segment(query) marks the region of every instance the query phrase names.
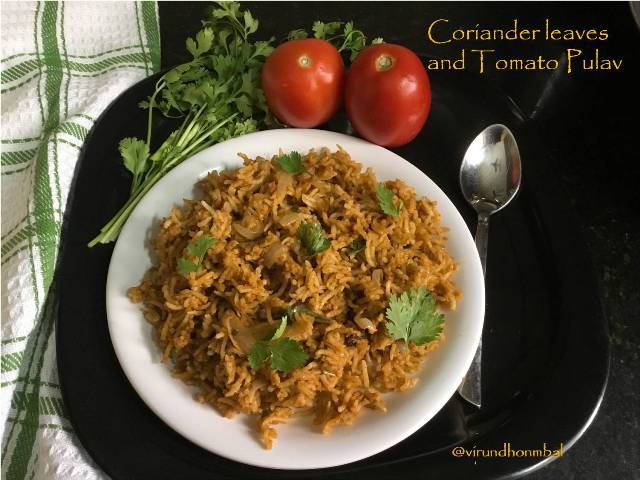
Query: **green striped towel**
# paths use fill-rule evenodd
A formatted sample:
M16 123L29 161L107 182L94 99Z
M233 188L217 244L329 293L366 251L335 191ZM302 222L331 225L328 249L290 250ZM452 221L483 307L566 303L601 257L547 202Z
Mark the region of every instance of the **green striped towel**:
M1 8L1 56L2 128L1 175L2 197L2 273L2 340L0 406L0 424L2 428L2 477L8 479L87 479L104 478L104 474L93 464L76 439L62 403L56 364L54 319L56 310L54 271L62 219L75 165L84 139L97 117L115 97L129 86L159 69L159 31L156 2L37 2L3 2Z

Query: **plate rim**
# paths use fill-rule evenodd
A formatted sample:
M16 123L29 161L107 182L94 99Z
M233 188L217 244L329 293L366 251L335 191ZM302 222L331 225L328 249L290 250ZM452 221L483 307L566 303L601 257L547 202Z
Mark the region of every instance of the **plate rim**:
M113 306L110 301L113 281L112 268L117 261L119 251L129 230L134 224L130 222L146 199L158 192L174 178L185 172L208 153L230 145L251 140L261 141L265 137L274 145L273 150L282 144L269 139L273 136L294 136L316 138L323 137L325 146L347 143L377 149L403 162L403 168L412 171L412 175L419 175L420 183L426 181L429 187L441 197L436 200L440 209L444 200L450 214L454 215L456 224L464 226L464 235L467 248L473 247L472 263L465 266L480 286L477 293L481 298L480 320L475 322L476 328L470 335L474 346L473 350L469 349L467 357L461 362L465 367L460 378L464 376L471 362L481 335L484 322L485 285L479 258L473 238L460 213L444 191L425 173L417 167L394 152L349 135L324 130L310 129L290 129L286 128L255 132L214 145L187 159L164 176L140 201L125 224L116 243L109 263L106 287L106 309L109 334L118 362L128 381L147 407L164 423L181 436L208 451L234 461L251 466L289 470L299 470L335 467L367 458L389 448L408 437L428 422L445 404L455 392L457 387L441 401L426 420L414 423L414 427L405 430L388 441L379 443L378 447L367 449L367 454L347 455L342 460L311 464L303 463L289 465L256 461L240 456L236 456L212 447L166 418L153 401L149 399L145 391L141 391L129 364L122 357L122 346L114 339ZM221 169L225 163L218 160L212 163L208 170ZM455 222L443 215L443 225L448 226ZM182 388L187 387L181 382L173 380ZM367 168L367 162L357 161ZM217 412L211 406L206 407L212 411ZM322 437L330 442L330 437ZM169 370L163 367L168 375ZM359 428L355 426L347 428Z

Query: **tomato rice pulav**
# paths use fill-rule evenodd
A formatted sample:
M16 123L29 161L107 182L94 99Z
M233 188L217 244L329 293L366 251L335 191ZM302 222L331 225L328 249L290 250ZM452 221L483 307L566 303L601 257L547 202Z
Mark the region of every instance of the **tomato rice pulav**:
M175 377L197 388L196 401L209 404L229 419L238 413L258 415L257 428L264 446L270 450L277 435L274 426L296 415L311 414L323 434L342 424L352 424L363 408L387 411L381 393L409 391L417 382L416 373L429 353L443 341L441 330L442 315L420 310L421 301L441 310L454 309L461 296L451 278L459 267L446 250L447 235L435 203L424 197L418 199L413 188L398 180L378 183L372 169L363 170L343 149L322 148L303 155L295 153L252 159L242 155L245 164L236 170L213 171L198 183L201 199L187 199L164 219L152 243L155 259L140 284L128 290L130 300L142 304L145 319L153 326L165 361ZM410 323L397 328L403 317L424 321L429 334Z

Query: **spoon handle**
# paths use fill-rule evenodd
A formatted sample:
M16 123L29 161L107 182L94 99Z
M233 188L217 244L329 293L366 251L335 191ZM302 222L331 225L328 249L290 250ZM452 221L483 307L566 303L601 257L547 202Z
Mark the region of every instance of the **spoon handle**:
M475 241L478 252L480 259L483 272L486 277L486 263L488 244L489 222L489 215L485 213L480 213L478 216L477 227Z
M482 344L482 338L481 338L472 362L467 373L458 390L461 396L470 403L480 408L482 403L481 374ZM489 215L485 213L479 213L478 218L475 240L481 263L483 272L486 276L486 262L488 242L489 224Z

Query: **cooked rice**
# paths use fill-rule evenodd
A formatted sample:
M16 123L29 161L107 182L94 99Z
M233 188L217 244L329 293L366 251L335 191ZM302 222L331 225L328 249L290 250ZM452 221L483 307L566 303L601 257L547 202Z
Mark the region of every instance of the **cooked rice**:
M380 393L410 390L418 382L413 375L442 339L420 346L392 340L386 330L384 313L390 297L411 288L425 287L436 297L439 307L452 310L461 296L450 278L458 266L446 250L446 229L442 227L435 202L417 196L412 188L397 180L384 183L405 203L397 219L381 213L375 190L377 180L371 168L363 172L343 149L333 152L325 148L302 157L306 172L294 176L284 173L273 160L243 157L245 165L235 171L212 172L198 184L203 194L202 200L185 200L182 208L173 208L154 240L155 260L140 285L129 290L130 300L144 304L144 317L154 326L165 363L170 359L174 376L198 388L197 401L210 404L229 419L239 412L260 415L257 425L264 446L270 450L277 435L275 426L298 414L312 414L322 433L329 433L335 426L352 423L364 407L387 411ZM287 374L270 369L266 363L257 371L253 372L246 357L253 343L277 326L283 310L301 303L332 321L323 324L306 315L297 315L283 335L300 342L310 357L306 365ZM186 246L200 235L210 235L218 240L207 252L201 270L186 277L176 272L176 259L182 256ZM309 259L297 238L298 225L305 220L318 221L331 244L329 249ZM367 240L364 252L348 255L347 247L357 239Z

